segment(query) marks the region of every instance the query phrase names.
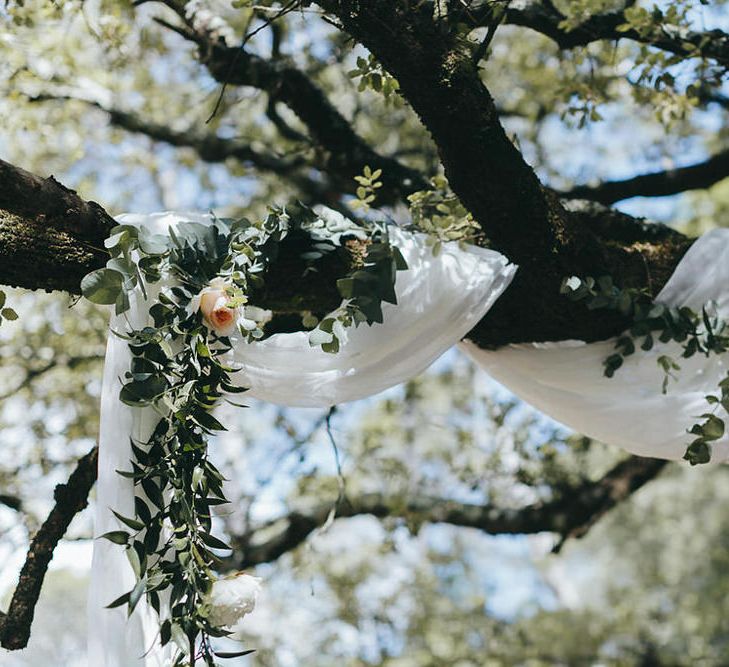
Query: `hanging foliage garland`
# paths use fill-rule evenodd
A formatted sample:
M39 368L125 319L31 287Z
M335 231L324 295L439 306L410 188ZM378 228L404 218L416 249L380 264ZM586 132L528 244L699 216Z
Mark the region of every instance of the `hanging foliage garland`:
M705 303L699 312L686 306L672 307L655 302L646 289L618 288L609 275L597 279L572 276L563 280L560 291L572 300L584 302L589 310L604 309L616 311L631 321L630 327L615 340L614 352L603 360L603 372L607 378L613 377L629 357L637 352L636 344L646 353L657 343L677 343L684 360L699 354L706 356L721 355L729 351L729 324L718 314L715 302ZM701 420L687 428L687 434L693 436L687 446L683 458L693 465L709 463L712 453L712 444L724 436L727 427L721 414L729 415L729 372L719 382L715 392L706 395L707 411L696 417ZM661 392L666 395L671 380L676 380L681 370L680 361L663 353L656 360L663 374Z
M306 271L315 271L319 263L336 252L351 270L336 283L343 304L320 321L306 314L301 327L310 329L309 343L331 353L337 352L348 327L382 322L381 302L395 303L396 273L408 267L398 249L388 241L387 225L379 223L356 224L333 211L297 208L291 213L276 207L261 221L213 219L209 225L189 222L176 225L166 236L128 225L117 226L105 244L111 255L106 267L87 275L81 284L84 295L94 303L114 305L117 316L128 311L133 300L143 299L149 304L150 326L114 334L127 340L133 358L121 388L120 401L131 406L155 410L160 418L148 442L131 442L134 457L130 472L118 471L135 482L135 516L115 515L123 527L102 536L125 548L136 577L136 585L107 606L127 605L130 615L143 595L160 616L159 640L163 646L174 643L173 665L215 664L216 658L235 657L249 652L215 653L211 639L230 634L226 629L251 608L258 584L254 577L216 579L213 568L221 562L216 552L230 547L213 534L213 507L226 503L223 476L209 458L208 437L226 428L211 413L220 402L245 391L232 377L237 369L225 362L234 338L251 343L264 338L270 313L249 303L252 296L259 293L286 237L305 238L301 255Z

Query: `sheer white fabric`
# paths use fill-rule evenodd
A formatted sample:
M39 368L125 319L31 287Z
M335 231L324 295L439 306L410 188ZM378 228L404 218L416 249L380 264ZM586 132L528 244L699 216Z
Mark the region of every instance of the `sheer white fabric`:
M614 341L587 344L579 341L567 341L562 343L514 345L494 351L481 350L471 342L463 342L461 348L491 376L536 408L580 433L639 455L667 459L681 459L692 437L686 431L708 407L704 397L709 393L716 393L718 383L727 373L727 355L706 357L698 355L682 360L680 347L677 343L657 344L648 353L639 349L610 379L603 376L602 361L614 351ZM707 302L714 301L722 318L729 321L729 229L710 231L695 242L658 296L657 301L672 306L687 306L700 310ZM682 367L677 380L669 382L667 395L661 393L662 373L656 359L665 354L672 356ZM712 446L712 463L724 462L729 458L729 439L726 435Z
M96 539L94 545L88 603L88 664L97 667L168 667L168 652L155 644L158 626L155 612L142 599L131 617L127 618L126 605L112 609L105 609L108 604L134 587L135 576L123 548L106 540ZM132 455L130 440L147 441L159 419L152 408L131 408L121 403L119 396L122 379L130 367L131 355L126 341L110 333L107 344L101 398L98 473L94 511L94 537L123 527L112 514L113 510L125 516L134 516L134 489L132 481L117 474L116 470L129 471ZM121 332L151 324L147 311L149 304L133 298L128 312L122 317L112 317L110 330Z
M392 242L399 247L410 269L397 273L396 290L399 305L383 304L383 324L353 328L337 354L329 354L309 345L307 333L277 334L264 341L250 344L235 339L231 360L241 367L236 379L241 385L252 387L248 395L287 406L325 407L371 395L415 376L460 339L480 320L510 283L516 268L497 252L474 247L463 250L456 244L446 244L436 258L422 236L392 229ZM104 606L133 587L134 576L123 549L104 540L95 540L89 607L89 664L98 667L160 667L169 661L166 652L155 645L158 622L142 600L129 621L124 607L108 611ZM102 397L99 467L95 515L95 535L120 528L110 510L133 516L134 484L114 471L128 470L131 457L130 437L143 441L149 437L156 421L153 410L126 407L118 399L121 381L131 362L127 342L110 334L107 350ZM210 216L190 213L163 213L148 215L125 215L118 218L119 223L147 226L162 234L179 221L206 222ZM111 318L111 330L122 332L148 324L148 303L138 298L126 315Z

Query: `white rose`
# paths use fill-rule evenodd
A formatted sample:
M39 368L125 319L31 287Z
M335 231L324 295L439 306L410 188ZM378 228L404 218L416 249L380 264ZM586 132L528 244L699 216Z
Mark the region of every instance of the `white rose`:
M234 625L254 609L261 586L261 579L244 573L240 572L219 579L214 582L208 600L211 606L211 610L208 618L211 624L217 627L229 627Z

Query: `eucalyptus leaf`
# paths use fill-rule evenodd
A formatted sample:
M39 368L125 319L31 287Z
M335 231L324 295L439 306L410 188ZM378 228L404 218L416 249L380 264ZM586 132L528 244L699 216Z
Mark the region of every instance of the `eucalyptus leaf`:
M87 275L82 279L81 286L81 290L85 298L94 303L102 305L114 305L122 289L123 281L124 280L122 274L112 269L105 268L99 269Z

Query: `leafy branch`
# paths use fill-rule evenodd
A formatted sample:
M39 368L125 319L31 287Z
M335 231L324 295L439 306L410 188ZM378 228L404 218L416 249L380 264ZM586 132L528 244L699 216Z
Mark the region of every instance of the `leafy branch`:
M646 289L618 288L609 275L597 279L572 276L563 280L560 291L573 301L583 301L589 310L602 309L613 310L630 319L632 324L615 342L615 352L603 360L604 376L612 378L628 356L635 354L637 345L644 351L650 351L656 343L677 343L682 350L681 358L688 359L699 353L705 356L724 354L729 348L729 333L726 322L718 316L714 303L708 303L698 312L686 306L674 307L654 302ZM684 457L691 465L709 462L711 455L710 443L723 437L725 429L724 421L712 411L699 416L703 421L692 426L688 432L698 437L687 447ZM671 355L660 354L657 358L657 363L663 372L662 393L667 393L669 383L682 368ZM729 375L719 383L720 396L708 395L706 401L716 409L720 407L729 415Z

